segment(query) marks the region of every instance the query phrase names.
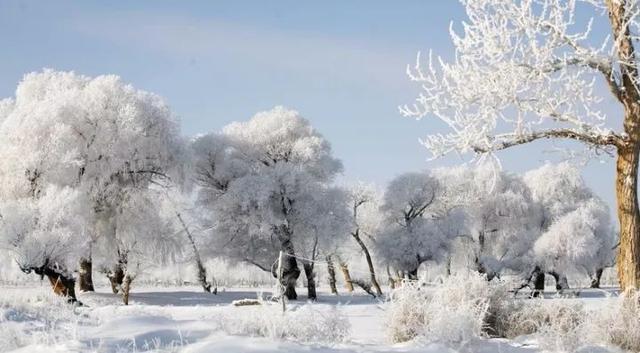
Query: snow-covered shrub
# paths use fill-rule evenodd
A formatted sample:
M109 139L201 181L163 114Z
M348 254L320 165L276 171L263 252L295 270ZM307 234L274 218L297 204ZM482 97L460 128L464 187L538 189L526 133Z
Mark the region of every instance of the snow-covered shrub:
M406 282L392 293L388 313L388 336L394 342L400 342L418 338L427 340L431 342L458 343L463 344L474 338L487 335L488 327L503 315L500 311L508 306L508 296L507 287L502 283L496 281L488 282L485 276L473 273L455 275L444 279L442 283L432 287L420 282Z
M617 346L623 349L636 352L640 352L640 293L616 298L610 298L604 306L594 310L585 324L583 336L588 338L596 344L608 344Z
M279 305L264 304L256 307L246 307L238 308L232 311L225 311L220 321L220 329L228 334L266 337L276 339L282 339L313 343L340 343L346 341L350 333L350 325L346 316L337 309L322 311L315 308L311 305L304 305L287 311L283 314Z
M79 325L90 323L91 319L80 313L79 309L73 310L66 303L66 299L48 292L36 295L23 296L18 294L19 292L12 292L17 295L11 295L5 292L0 299L0 340L0 353L33 344L54 345L74 338Z

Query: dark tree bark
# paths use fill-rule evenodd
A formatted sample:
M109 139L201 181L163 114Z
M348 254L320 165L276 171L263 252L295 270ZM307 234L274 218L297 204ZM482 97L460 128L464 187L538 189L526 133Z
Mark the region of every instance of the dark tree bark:
M603 272L604 269L603 268L599 268L594 272L596 273L592 274L591 279L590 288L600 288L601 279Z
M92 279L92 263L90 255L88 258L82 257L79 262L79 271L78 280L79 290L82 292L94 292L94 287Z
M315 281L314 267L313 263L306 263L306 261L303 265L304 270L307 281L308 299L313 301L317 300L316 286Z
M48 261L46 261L44 266L36 268L22 268L22 272L29 273L33 272L42 278L46 276L50 283L55 294L68 298L67 301L73 304L81 304L77 299L75 292L75 280L72 275L65 274L66 272L48 265Z
M113 269L108 271L107 276L110 282L113 294L118 294L122 288L123 283L124 279L124 271L122 266L119 262L118 264L114 265Z
M281 249L284 255L282 263L282 273L281 284L285 289L284 293L288 300L293 300L297 299L297 294L295 288L297 280L300 275L300 270L296 258L293 244L291 241L291 234L289 229L286 225L282 225L277 231L281 246ZM277 278L278 274L274 271L271 273Z
M418 268L416 268L411 270L406 273L408 279L411 280L418 280Z
M338 291L336 285L336 276L335 267L333 262L331 256L326 256L327 265L327 269L329 277L329 283L330 289L332 294L338 294Z
M540 268L536 266L529 281L533 282L533 288L531 293L531 297L540 297L544 293L545 285L545 273Z

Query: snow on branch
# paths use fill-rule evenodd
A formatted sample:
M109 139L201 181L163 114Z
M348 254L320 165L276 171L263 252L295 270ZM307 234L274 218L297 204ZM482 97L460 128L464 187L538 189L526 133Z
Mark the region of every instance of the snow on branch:
M598 90L598 81L603 81L617 100L621 100L626 86L623 81L625 68L631 58L621 59L614 49L616 44L607 38L601 46L593 48L591 34L592 20L579 24L576 18L577 0L528 0L520 1L464 0L468 20L462 23L462 31L455 31L452 24L450 34L455 50L455 56L449 61L431 54L425 63L418 54L415 66L406 68L409 78L420 85L421 91L413 104L398 107L402 115L418 119L428 116L434 116L446 124L451 132L429 136L421 142L437 157L452 152L466 152L487 153L544 138L564 138L578 140L596 148L616 146L624 142L623 138L605 127L606 116L600 109L604 96ZM603 14L601 5L593 1L586 1L594 9L594 15ZM636 22L635 12L630 12L629 21Z

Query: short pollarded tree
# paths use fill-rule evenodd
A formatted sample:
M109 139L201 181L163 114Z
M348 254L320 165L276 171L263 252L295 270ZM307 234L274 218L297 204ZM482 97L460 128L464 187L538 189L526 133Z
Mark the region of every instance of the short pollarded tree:
M81 289L91 289L91 246L101 237L115 241L112 224L122 202L127 199L130 191L144 190L152 184L164 181L170 176L180 179L182 143L178 134L178 126L165 103L156 95L135 89L115 76L86 77L72 73L44 70L43 72L28 74L18 86L15 99L6 101L1 106L5 118L0 129L5 156L0 163L3 180L22 180L26 192L36 199L40 190L50 184L71 187L84 194L92 214L85 229L88 241L81 263ZM111 267L111 279L122 281L117 263L127 260L120 258L124 252L113 253L107 267Z
M53 186L49 186L41 191L38 198L34 198L29 195L17 198L3 187L0 205L0 246L14 255L14 259L24 273L34 272L42 277L46 276L57 294L68 297L71 302L76 302L75 287L73 271L76 267L76 260L83 250L87 239L83 236L88 215L85 205L86 201L81 193L68 187L60 188Z
M184 250L186 243L181 231L180 225L172 209L166 207L165 199L167 195L163 190L151 189L128 188L121 190L125 196L117 205L110 220L100 225L110 228L102 231L106 234L110 237L99 237L95 243L96 253L95 259L98 263L113 264L113 253L118 255L117 271L118 281L112 281L114 292L121 292L124 304L128 304L131 287L133 280L148 267L167 264L171 258L181 254Z
M426 261L439 260L446 251L448 240L443 233L439 231L435 218L442 189L442 185L429 172L412 172L400 175L391 181L385 191L380 209L383 216L383 222L375 245L377 254L386 262L399 272L399 276L417 279L419 266Z
M538 0L524 1L464 0L467 18L461 34L450 31L456 54L450 63L443 59L430 60L425 69L419 59L414 70L408 69L410 77L421 85L422 90L414 105L401 107L402 114L413 117L436 116L451 128L451 133L431 135L423 142L437 157L454 151L486 154L537 140L553 138L580 141L591 148L617 151L616 180L617 208L620 227L620 245L617 259L620 284L624 289L640 289L640 213L638 209L637 191L640 142L640 91L638 87L638 60L635 50L639 28L637 2L621 0L590 1ZM592 8L597 21L605 22L607 13L612 40L594 47L590 23L577 24L577 3ZM623 112L622 130L615 132L605 126L608 116L603 113L601 102L610 96L618 102Z
M565 269L579 269L587 271L592 280L592 285L598 286L603 269L613 263L614 257L613 251L616 245L616 234L610 226L610 221L605 222L604 217L610 217L608 209L601 199L596 196L583 180L577 167L567 162L555 164L546 164L539 168L525 173L524 179L532 193L533 199L541 205L542 215L540 227L541 237L537 242L544 245L536 245L536 254L544 271L551 271L556 277L565 273ZM579 244L597 246L592 249L583 249L582 252L598 255L590 257L591 261L583 260L577 262L574 267L566 266L566 259L576 257L568 253L561 256L563 249L576 249L564 246L560 249L549 249L545 247L555 244L561 246L560 239L553 240L562 230L562 226L555 223L560 222L565 225L572 221L575 225L580 219L578 215L590 215L596 218L600 225L599 231L591 232L600 238L596 241L580 240L582 237L593 236L585 231L575 234L575 247ZM552 251L558 259L550 261L547 257ZM591 225L582 225L583 230ZM559 261L562 265L553 265ZM590 221L582 218L585 223ZM581 213L576 211L582 209Z
M308 298L313 300L317 299L315 277L315 264L319 259L320 253L339 253L341 248L349 241L348 236L353 227L353 221L350 216L349 209L349 200L347 192L340 188L318 185L317 189L306 192L304 196L296 201L296 211L299 221L293 222L293 242L296 253L300 258L307 280Z
M551 224L547 231L538 238L534 246L534 252L543 264L544 268L550 271L556 271L560 273L566 273L573 269L584 270L591 276L612 262L616 238L612 225L608 208L604 202L597 198L593 198L583 203L574 210L565 214ZM593 278L599 282L599 278Z
M259 113L247 122L230 124L224 128L222 133L202 136L194 141L193 146L197 181L199 185L199 199L209 211L209 221L213 230L211 247L233 260L251 263L267 271L275 271L273 264L280 250L284 253L282 284L286 287L285 295L290 299L296 298L295 285L300 273L296 252L296 239L323 233L296 234L296 229L308 229L325 217L335 217L327 214L307 212L314 193L324 190L342 168L341 162L332 156L331 145L296 112L279 106L269 111Z
M470 238L475 246L475 261L479 271L486 274L491 278L506 269L518 272L527 270L531 261L530 250L538 234L538 228L540 213L538 205L534 202L526 185L519 176L505 172L497 171L490 167L484 166L470 170L472 174L464 177L468 179L467 201L464 206Z

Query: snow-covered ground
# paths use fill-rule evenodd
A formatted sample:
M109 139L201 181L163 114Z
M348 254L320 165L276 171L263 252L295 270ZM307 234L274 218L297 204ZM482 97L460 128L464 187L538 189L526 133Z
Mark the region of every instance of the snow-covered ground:
M216 295L204 293L197 287L137 287L131 298L131 306L122 306L118 296L111 294L107 288L99 288L97 293L81 293L79 299L86 305L74 309L52 295L48 286L1 287L0 326L0 351L12 351L29 353L46 352L123 352L140 351L197 353L204 352L456 352L541 352L534 340L524 337L511 341L503 339L477 339L455 347L417 341L403 344L391 344L387 338L385 314L388 304L359 293L336 296L321 291L318 302L311 304L302 300L287 304L287 314L283 315L279 304L266 302L262 305L238 307L231 305L234 300L260 297L269 298L270 292L244 288L225 289ZM596 306L608 295L608 291L586 290L579 293L581 298L557 300L582 301ZM602 347L581 352L606 352Z

